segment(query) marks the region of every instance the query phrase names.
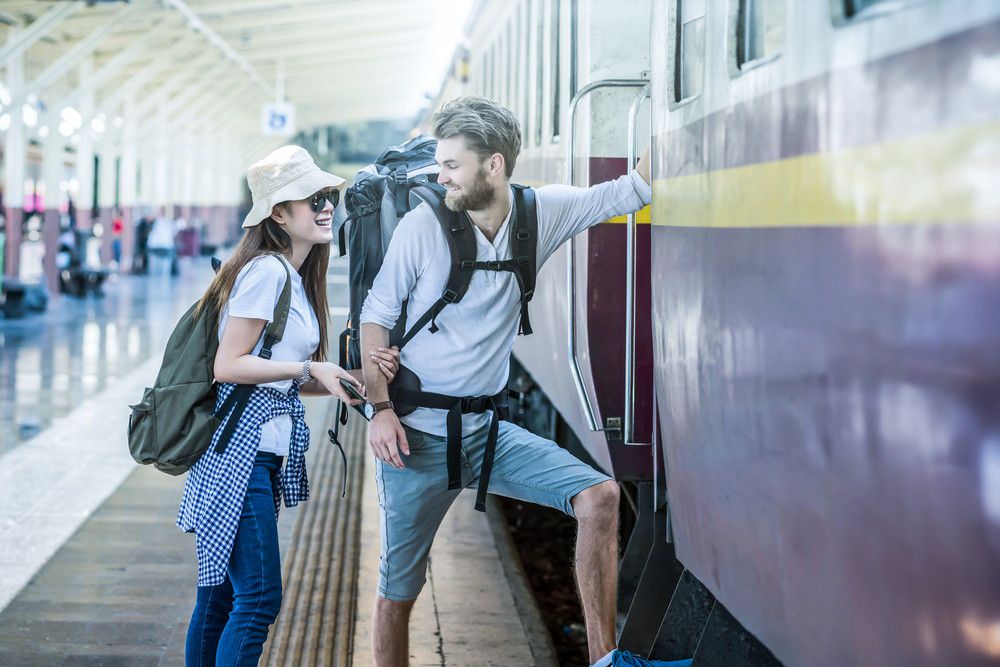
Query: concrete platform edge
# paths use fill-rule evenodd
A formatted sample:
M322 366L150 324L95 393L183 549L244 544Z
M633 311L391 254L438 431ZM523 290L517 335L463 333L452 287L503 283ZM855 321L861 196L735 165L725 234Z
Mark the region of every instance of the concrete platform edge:
M18 593L85 521L125 480L137 467L127 451L126 433L130 404L139 401L143 388L153 381L161 360L159 354L102 392L85 400L72 412L54 422L51 427L0 458L0 562L4 563L0 584L0 611L7 607ZM119 434L109 438L108 433Z

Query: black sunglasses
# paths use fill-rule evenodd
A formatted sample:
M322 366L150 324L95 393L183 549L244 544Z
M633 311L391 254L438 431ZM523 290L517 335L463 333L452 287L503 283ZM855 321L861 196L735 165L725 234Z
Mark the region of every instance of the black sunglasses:
M315 213L322 211L325 206L325 202L328 201L332 204L333 208L336 208L339 202L340 194L339 190L335 189L327 192L321 192L314 194L309 200L310 209Z

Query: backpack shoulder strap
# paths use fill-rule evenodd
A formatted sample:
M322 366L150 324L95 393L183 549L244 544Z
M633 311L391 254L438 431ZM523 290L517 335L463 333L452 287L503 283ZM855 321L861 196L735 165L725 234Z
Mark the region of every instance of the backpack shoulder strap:
M454 212L447 208L444 203L444 188L436 184L428 183L411 189L411 193L430 206L442 229L448 243L451 262L448 280L442 295L408 330L399 344L400 349L427 324L431 324L429 331L434 334L438 329L434 320L447 304L460 302L468 289L472 276L472 270L463 270L463 264L474 263L477 255L477 246L474 231L467 217Z
M272 319L265 329L264 334L264 344L259 356L267 359L271 358L271 347L282 339L290 309L291 291L291 281L289 269L284 259L274 253L284 269L286 274L286 281L274 309Z
M512 184L515 196L516 217L511 239L512 258L516 263L522 295L521 300L520 334L527 335L532 333L527 303L532 299L536 283L537 265L537 208L534 190L527 186Z

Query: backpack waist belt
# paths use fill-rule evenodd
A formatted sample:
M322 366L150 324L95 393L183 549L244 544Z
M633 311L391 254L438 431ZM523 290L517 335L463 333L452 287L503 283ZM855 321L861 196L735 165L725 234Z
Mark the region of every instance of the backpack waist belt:
M499 426L499 421L509 419L508 396L517 396L517 392L506 389L492 396L457 397L417 390L400 388L393 396L393 401L404 405L447 410L447 448L448 490L461 489L462 414L469 414L491 412L492 416L481 468L476 500L475 509L482 512L486 511L486 496L494 459Z

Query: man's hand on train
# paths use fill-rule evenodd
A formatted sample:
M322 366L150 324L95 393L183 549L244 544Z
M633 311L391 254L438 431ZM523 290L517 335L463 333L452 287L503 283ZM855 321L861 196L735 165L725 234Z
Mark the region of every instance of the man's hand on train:
M394 410L381 410L372 418L369 430L369 442L374 455L381 460L400 469L406 467L400 457L400 451L406 456L410 453L404 430Z

